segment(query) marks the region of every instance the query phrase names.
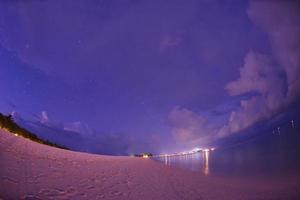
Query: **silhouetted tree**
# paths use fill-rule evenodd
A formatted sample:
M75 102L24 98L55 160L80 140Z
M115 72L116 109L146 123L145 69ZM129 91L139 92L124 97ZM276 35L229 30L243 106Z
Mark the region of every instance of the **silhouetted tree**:
M4 128L8 130L9 132L13 133L17 133L17 134L30 139L34 141L39 143L44 144L55 147L64 149L68 149L68 148L56 144L49 141L46 141L39 138L36 135L21 127L15 122L12 115L10 115L6 116L1 113L0 114L0 128Z

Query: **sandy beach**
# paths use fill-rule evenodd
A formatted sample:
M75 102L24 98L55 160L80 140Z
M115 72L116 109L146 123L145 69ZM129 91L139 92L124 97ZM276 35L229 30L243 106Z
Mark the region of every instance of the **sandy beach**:
M105 156L69 151L42 145L4 131L0 131L0 199L133 199L153 200L162 199L178 200L185 199L189 200L212 199L299 199L300 193L300 181L298 173L292 177L287 177L286 180L273 180L254 177L250 180L225 177L208 177L195 172L169 167L150 159L146 159L130 157L123 157Z

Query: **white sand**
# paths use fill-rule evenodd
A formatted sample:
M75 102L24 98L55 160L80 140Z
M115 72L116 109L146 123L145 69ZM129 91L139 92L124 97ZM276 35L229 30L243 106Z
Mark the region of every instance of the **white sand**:
M256 179L250 180L240 180L221 177L206 177L197 173L169 167L151 160L139 158L104 156L74 152L55 148L33 142L27 139L21 138L0 130L0 199L112 199L154 200L209 199L300 199L300 183L299 176L294 176L285 180L260 180Z

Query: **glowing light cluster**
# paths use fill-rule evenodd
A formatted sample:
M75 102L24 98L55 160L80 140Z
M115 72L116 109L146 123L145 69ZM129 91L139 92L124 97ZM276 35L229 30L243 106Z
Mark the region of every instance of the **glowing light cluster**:
M143 158L149 158L149 157L146 153L145 155L144 153Z
M199 148L195 148L189 151L185 151L177 153L167 154L162 154L157 156L159 157L163 157L176 156L189 155L202 152L204 153L212 151L213 151L217 148L207 148L203 149Z

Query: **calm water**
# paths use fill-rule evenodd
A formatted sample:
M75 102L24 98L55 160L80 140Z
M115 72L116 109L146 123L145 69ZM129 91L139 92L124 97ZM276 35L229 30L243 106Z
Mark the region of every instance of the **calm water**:
M300 171L300 133L299 128L287 126L282 126L280 133L276 132L258 136L241 144L225 146L224 148L220 148L210 152L197 153L192 155L177 156L158 158L156 159L167 165L180 167L188 170L197 171L206 175L213 175L220 174L244 176L261 175L283 175L290 172L292 170Z

